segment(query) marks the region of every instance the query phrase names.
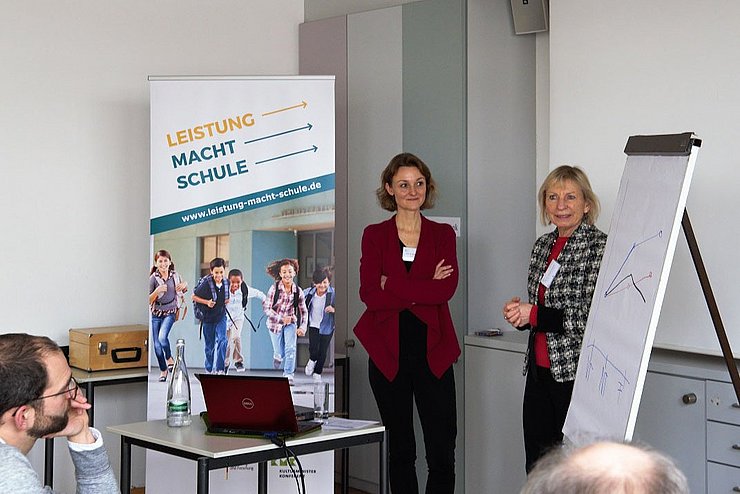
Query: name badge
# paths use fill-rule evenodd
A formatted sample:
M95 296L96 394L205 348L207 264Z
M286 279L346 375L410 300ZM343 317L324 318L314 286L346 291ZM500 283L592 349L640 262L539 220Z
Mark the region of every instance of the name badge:
M540 283L542 283L545 287L549 288L557 273L561 266L556 260L552 260L542 277Z
M409 262L414 261L416 252L418 250L415 248L407 247L403 247L402 254L402 260L405 261Z

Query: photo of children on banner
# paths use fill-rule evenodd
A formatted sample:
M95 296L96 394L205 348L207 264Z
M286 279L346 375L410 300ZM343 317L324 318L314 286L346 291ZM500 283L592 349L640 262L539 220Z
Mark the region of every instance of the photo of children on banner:
M299 270L298 260L285 258L271 262L266 269L267 274L276 280L269 290L263 305L267 318L267 326L269 330L273 349L273 365L276 370L283 366L283 374L293 385L296 359L297 336L305 336L308 316L303 292L293 281Z
M313 286L303 291L306 302L308 313L309 359L305 368L305 375L313 377L314 381L320 382L322 378L323 367L327 356L327 352L335 330L335 293L331 283L332 275L330 267L320 267L313 272L312 277Z
M187 308L184 302L184 294L187 290L187 282L183 281L175 270L175 266L169 252L165 250L158 250L154 257L154 264L150 270L149 287L149 301L151 317L152 338L155 353L160 371L159 382L166 381L168 373L172 369L174 362L168 337L175 321L183 318Z
M229 301L228 295L229 291L225 278L225 259L217 257L210 262L210 274L202 278L194 290L192 297L194 304L194 312L195 318L201 321L201 335L204 340L205 361L204 365L206 372L223 374L225 370L225 359L227 344L226 330L227 324L227 316L232 322L231 316L225 308Z
M228 373L232 360L236 371L241 372L245 371L244 355L249 355L250 347L250 339L246 338L246 345L243 345L241 333L246 318L255 333L260 322L259 320L256 327L246 314L248 298L258 298L262 306L267 296L261 291L246 284L243 280L243 273L238 269L231 269L228 274L229 286L228 302L226 308L227 313L232 317L227 323L227 347L224 362L224 370Z

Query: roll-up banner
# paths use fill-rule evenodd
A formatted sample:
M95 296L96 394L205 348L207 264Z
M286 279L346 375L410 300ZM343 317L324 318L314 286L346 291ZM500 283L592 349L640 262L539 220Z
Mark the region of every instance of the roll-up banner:
M167 386L177 339L184 338L191 385L193 422L205 408L201 387L194 374L202 372L290 377L294 405L312 408L314 382L319 379L330 384L330 410L334 405L334 379L333 352L330 348L322 372L305 372L310 357L309 346L319 346L300 330L312 316L309 307L291 335L268 317L280 310L278 299L269 295L284 281L267 272L272 262L289 258L298 269L292 282L307 295L314 286L314 272L323 268L329 279L333 273L335 160L334 76L268 77L150 77L151 119L151 271L149 279L150 361L148 396L148 420L165 419ZM149 450L146 463L146 493L195 492L197 463ZM214 471L210 475L210 493L248 492L257 488L257 464ZM333 453L321 453L300 458L307 492L333 492ZM228 299L223 321L203 325L194 317L193 292L199 292L206 299L223 285ZM268 484L270 493L296 492L296 460L283 459L268 463ZM224 259L223 280L212 266L214 259ZM169 301L173 293L160 288L171 277L176 302ZM284 304L283 310L301 312L300 307ZM334 292L330 285L325 304L330 305ZM164 256L174 268L163 268L160 258Z

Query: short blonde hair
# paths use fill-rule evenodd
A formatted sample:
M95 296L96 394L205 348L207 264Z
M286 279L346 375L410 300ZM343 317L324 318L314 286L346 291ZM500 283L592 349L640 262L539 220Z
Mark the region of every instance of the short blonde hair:
M386 191L385 184L392 186L392 181L393 177L401 167L405 166L417 168L424 177L426 182L426 191L425 200L420 208L421 210L433 208L436 197L436 184L431 175L431 172L427 165L418 157L410 153L401 153L392 158L381 174L381 185L376 191L376 195L379 203L382 208L388 211L397 211L397 205L394 197Z
M600 203L598 198L594 192L587 176L583 170L578 167L566 165L561 165L550 172L543 182L538 192L538 201L540 209L540 219L543 225L548 225L552 223L547 216L545 207L547 190L557 183L561 184L567 181L571 181L579 187L589 208L588 212L584 214L583 222L592 226L596 221L600 212Z

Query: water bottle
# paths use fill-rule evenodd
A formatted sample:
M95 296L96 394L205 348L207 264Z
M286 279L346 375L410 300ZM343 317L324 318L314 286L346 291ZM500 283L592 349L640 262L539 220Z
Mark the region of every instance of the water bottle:
M178 339L176 346L176 357L174 366L169 380L167 394L167 424L171 427L176 427L189 426L191 423L191 392L189 378L187 368L185 361L185 344L184 339Z

